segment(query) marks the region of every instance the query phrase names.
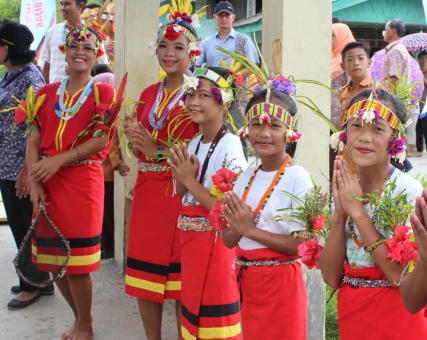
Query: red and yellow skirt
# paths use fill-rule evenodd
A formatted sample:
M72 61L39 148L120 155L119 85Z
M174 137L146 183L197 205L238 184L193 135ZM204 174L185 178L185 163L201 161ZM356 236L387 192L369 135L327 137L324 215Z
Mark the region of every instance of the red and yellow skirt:
M220 235L217 235L206 219L208 210L199 205L194 206L186 206L181 208L178 225L181 235L182 290L181 294L182 306L182 339L241 339L240 310L239 295L235 272L234 260L235 260L234 250L228 249L224 244ZM191 217L191 223L186 218Z
M176 227L181 198L177 195L172 196L173 187L170 171L152 171L139 171L134 190L134 197L132 207L129 230L125 285L125 292L130 295L139 298L161 303L166 299L181 300L181 271L179 231Z
M236 247L236 271L238 275L242 298L241 311L243 336L244 340L279 339L306 340L307 310L307 293L300 262L294 260L299 257L284 254L268 248L246 250Z
M43 185L47 201L46 210L52 221L63 235L69 242L71 250L71 256L65 274L83 274L95 271L100 268L100 254L103 213L103 199L104 195L103 172L100 161L89 164L82 164L63 166ZM37 264L40 270L51 272L57 263L64 263L58 260L63 254L58 255L52 254L52 248L48 246L51 238L56 238L56 236L45 218L41 217L38 221L32 241L33 262Z

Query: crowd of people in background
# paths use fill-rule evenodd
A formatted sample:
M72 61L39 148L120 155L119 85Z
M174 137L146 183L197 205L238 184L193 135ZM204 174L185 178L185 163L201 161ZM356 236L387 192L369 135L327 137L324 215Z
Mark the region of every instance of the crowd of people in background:
M212 11L218 29L199 43L186 1L171 4L170 21L160 28L152 48L165 77L142 90L134 117L124 117L123 129L133 156L138 159L138 173L133 193L126 260L125 293L136 298L147 339L160 340L164 300L175 300L178 338L189 339L307 339L307 299L301 263L301 247L309 238L301 221L276 219L278 208L296 211L313 186L309 173L293 161L300 134L296 128L298 109L292 97L296 90L290 80L277 73L275 78L260 79L260 56L251 38L234 30L235 12L230 1L220 1ZM317 264L327 285L338 289L338 321L341 339L427 338L427 321L424 316L427 304L427 191L407 173L412 167L405 157L422 156L427 142L427 113L424 109L427 91L427 50L413 57L402 42L406 25L397 18L386 23L383 35L388 46L372 55L369 44L355 39L349 27L335 18L332 25L331 78L331 121L340 134L336 149L330 152L330 175L333 200L330 233ZM66 274L55 281L76 320L61 336L61 340L92 339L92 273L100 268L100 259L114 258L114 172L126 177L130 170L120 152L114 80L115 14L114 1L107 6L87 4L87 0L61 0L60 8L64 21L48 29L41 55L41 72L33 62L35 53L29 49L34 37L25 25L6 20L0 25L0 62L8 71L0 83L0 189L8 220L17 248L21 245L36 210L44 208L69 242L71 255ZM386 258L386 237L376 222L377 208L353 199L383 192L393 182L393 197L404 191L415 210L406 223L412 226L419 255L414 269ZM53 284L39 289L21 279L11 290L16 296L8 303L8 309L22 309L39 300L41 296L56 293ZM36 229L33 236L33 259L27 258L32 274L40 283L50 281L41 233ZM32 122L16 122L16 99L25 100L32 89L40 104ZM409 107L395 93L394 88L404 81L404 85L416 84ZM233 51L255 68L233 69ZM261 165L248 168L248 147L254 148ZM247 90L255 73L258 77L253 91ZM85 222L75 223L75 214L82 216ZM394 149L395 142L400 144L399 152ZM365 115L369 107L374 116Z

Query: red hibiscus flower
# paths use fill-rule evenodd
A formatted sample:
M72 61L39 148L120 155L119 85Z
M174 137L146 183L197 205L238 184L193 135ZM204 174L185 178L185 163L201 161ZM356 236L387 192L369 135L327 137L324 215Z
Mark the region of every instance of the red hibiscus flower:
M221 208L222 203L223 202L219 200L209 213L207 217L211 226L215 228L213 229L216 231L222 230L224 228L226 221Z
M198 50L192 50L191 53L192 56L200 56L202 51L200 49Z
M108 110L109 109L109 105L107 104L97 104L95 107L96 111L99 115L100 116L100 120L104 121L105 115L105 114Z
M224 193L229 191L232 190L234 185L233 182L237 174L227 168L223 168L219 170L212 176L212 180L213 184L217 187L217 189Z
M18 106L15 110L15 113L14 118L15 124L18 124L24 122L27 117L26 112L24 111L19 107ZM27 104L25 100L24 99L21 103L22 106L26 108L27 106Z
M58 47L61 52L61 53L65 53L66 51L66 47L63 45L61 45Z
M319 258L320 258L320 254L323 248L319 244L317 239L312 239L299 244L298 249L298 255L302 257L301 258L302 262L310 269L315 268L320 269Z
M313 220L312 225L313 230L319 231L323 230L326 224L326 218L322 215L317 215L319 216L315 216Z
M104 55L105 53L102 48L99 48L97 51L96 58L98 58Z
M235 77L235 81L236 85L241 86L243 86L243 76L241 75L236 75Z
M401 264L407 264L411 259L416 260L418 256L418 252L417 247L415 243L409 241L411 235L406 235L410 228L406 226L396 226L394 230L395 234L396 235L386 242L387 250L386 254L386 258L390 259L393 261L399 262Z
M180 33L175 31L174 29L174 25L168 25L166 28L166 33L165 31L164 37L165 37L170 40L173 41L177 39L179 37Z

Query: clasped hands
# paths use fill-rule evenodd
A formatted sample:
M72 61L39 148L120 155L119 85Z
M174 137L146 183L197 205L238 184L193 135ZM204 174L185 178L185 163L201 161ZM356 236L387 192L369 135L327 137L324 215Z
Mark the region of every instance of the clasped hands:
M174 147L169 149L170 157L167 162L170 167L172 171L173 177L180 183L186 187L188 186L189 181L196 180L199 172L199 167L200 167L198 159L195 154L189 155L187 146L184 142L181 149L179 145L175 144Z
M155 158L157 154L157 145L151 133L145 128L141 122L137 121L131 122L130 117L126 117L124 125L123 125L125 133L127 137L131 143L133 148L150 158Z
M343 218L349 216L353 216L359 212L364 211L362 203L354 199L354 197L363 197L363 192L357 179L355 174L351 172L342 156L337 156L334 162L334 167L332 183L332 190L335 208L334 213Z
M224 194L223 199L222 210L232 231L237 234L244 236L247 236L250 231L256 228L254 220L254 214L251 208L247 203L243 202L241 198L233 191L229 191Z

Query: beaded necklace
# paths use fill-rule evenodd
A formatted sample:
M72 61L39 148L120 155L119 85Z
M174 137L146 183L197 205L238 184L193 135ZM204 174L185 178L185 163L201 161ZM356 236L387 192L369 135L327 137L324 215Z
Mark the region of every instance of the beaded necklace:
M353 221L353 220L349 215L348 220L348 226L350 230L351 234L351 236L354 242L359 248L363 246L364 246L364 242L359 240L356 235L354 230ZM394 172L395 168L393 165L390 172L386 180L383 184L379 193L380 198L381 196L383 191L390 179L390 178ZM375 221L377 216L378 208L379 207L375 207L374 213L370 219L370 220L375 226Z
M178 90L174 97L166 107L159 113L157 113L160 105L164 89L166 78L161 81L156 98L155 102L150 110L148 119L150 124L154 130L160 130L163 128L165 119L168 115L171 109L175 106L182 96L183 91L182 87ZM190 73L186 75L191 75Z
M254 212L253 211L256 225L257 225L259 221L259 217L264 209L267 203L271 196L284 174L286 170L286 168L292 158L288 155L285 160L276 173L271 183L261 198ZM246 202L248 194L251 188L257 173L262 167L262 163L254 172L245 188L242 197L242 201Z
M65 89L69 79L67 76L61 83L58 88L56 94L54 108L56 115L61 119L66 121L74 117L86 100L90 94L93 89L94 85L94 79L92 76L89 81L84 88L75 104L71 106L68 110L64 105L64 97ZM66 117L63 112L70 113Z

